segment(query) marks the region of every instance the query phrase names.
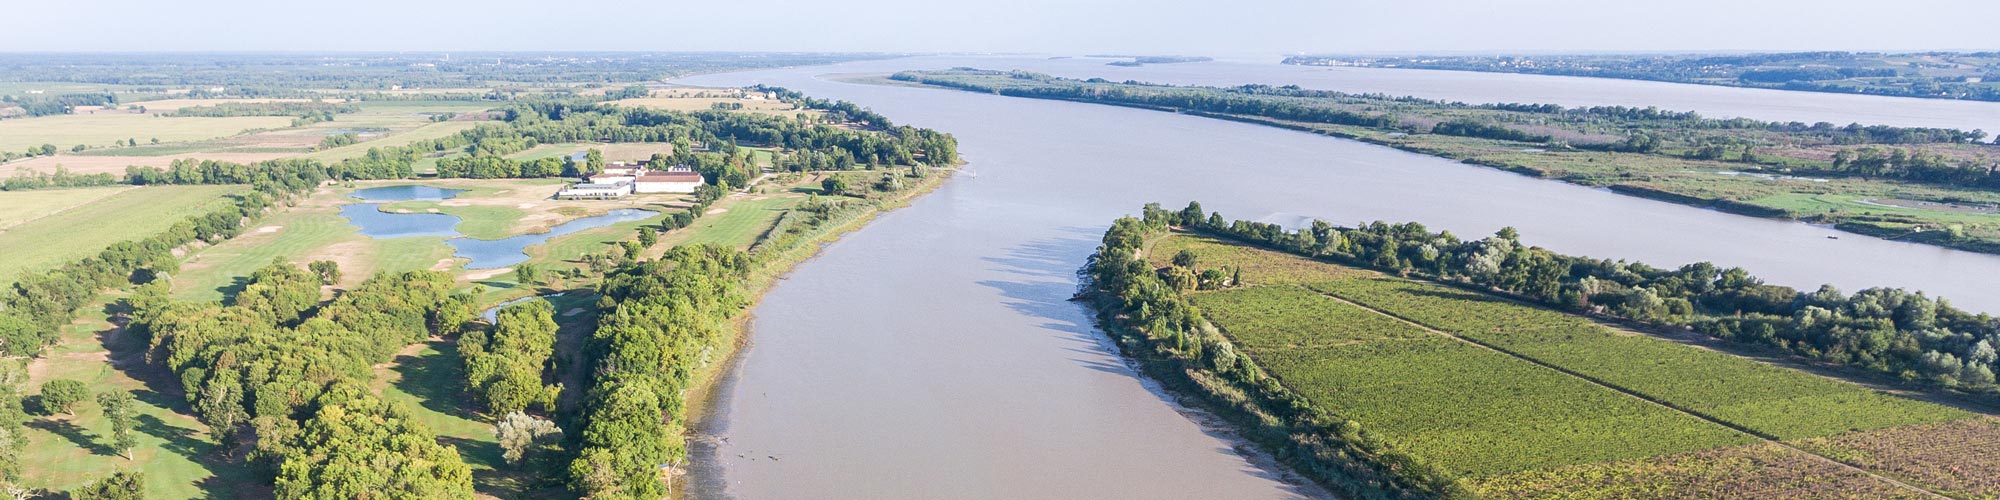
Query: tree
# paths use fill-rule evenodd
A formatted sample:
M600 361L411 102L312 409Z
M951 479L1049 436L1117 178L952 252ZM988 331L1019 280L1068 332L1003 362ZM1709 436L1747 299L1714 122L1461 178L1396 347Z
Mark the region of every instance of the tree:
M630 241L625 241L620 244L624 252L624 255L627 260L638 260L644 248L638 242Z
M90 398L90 392L83 382L69 379L55 379L42 384L40 403L46 411L52 412L59 411L73 416L76 403Z
M11 485L20 482L22 469L20 452L27 444L25 424L29 419L21 403L21 388L28 375L19 363L6 362L4 366L0 366L0 483Z
M562 430L549 420L538 418L519 411L509 413L494 427L507 464L519 466L538 462L550 457L561 440Z
M145 498L143 488L144 483L143 472L134 470L130 472L120 471L100 480L94 481L78 489L67 492L72 500L141 500Z
M1174 266L1193 269L1197 262L1197 255L1190 249L1181 249L1173 256L1171 261Z
M844 193L848 190L849 186L844 176L836 175L829 175L826 179L822 181L822 189L824 194L832 195L836 195Z
M542 274L540 266L533 264L523 264L516 267L515 272L516 281L523 286L534 286L539 285L542 278Z
M308 269L319 276L322 283L326 285L332 285L338 282L341 277L341 272L337 263L332 261L322 260L320 261L314 261L308 264Z
M658 231L652 227L646 226L639 229L638 235L638 240L641 246L650 248L658 243Z
M106 417L110 420L113 427L114 446L129 460L133 458L132 451L137 446L137 439L134 433L133 396L129 391L111 390L98 395L98 400Z
M536 405L551 410L561 387L542 385L543 374L554 349L558 327L554 319L554 306L545 300L533 299L502 308L496 313L493 328L470 330L459 339L459 347L465 364L468 388L494 415L522 411Z

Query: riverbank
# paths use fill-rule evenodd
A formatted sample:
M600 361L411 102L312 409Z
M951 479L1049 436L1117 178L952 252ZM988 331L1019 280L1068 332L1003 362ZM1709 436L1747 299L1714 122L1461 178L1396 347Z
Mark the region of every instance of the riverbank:
M706 363L696 369L695 382L686 395L687 407L684 413L692 418L685 427L693 432L687 436L689 455L686 467L668 470L669 477L689 476L685 479L670 479L669 493L673 499L706 498L703 491L694 491L700 485L721 486L719 470L708 468L717 462L713 460L712 431L725 424L722 393L741 363L741 353L753 343L750 325L755 314L747 313L732 318L716 344L720 347ZM794 268L817 255L823 246L865 226L883 213L907 206L916 199L933 192L954 177L959 168L955 166L934 170L892 197L871 201L868 209L814 229L811 234L795 239L793 243L780 247L768 247L752 255L758 261L746 278L745 288L752 293L747 310L754 310L773 286Z

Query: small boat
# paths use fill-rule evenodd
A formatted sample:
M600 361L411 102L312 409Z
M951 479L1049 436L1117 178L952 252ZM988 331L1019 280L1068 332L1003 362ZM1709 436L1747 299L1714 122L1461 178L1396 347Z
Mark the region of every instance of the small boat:
M1836 240L1840 238L1837 236L1829 235L1825 237L1828 239L1832 239Z

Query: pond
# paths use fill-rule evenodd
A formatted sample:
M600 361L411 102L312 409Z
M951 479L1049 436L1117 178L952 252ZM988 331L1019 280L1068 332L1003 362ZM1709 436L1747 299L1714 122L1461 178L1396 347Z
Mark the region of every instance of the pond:
M529 257L525 252L525 248L543 243L552 238L584 230L625 222L643 220L660 214L654 211L639 209L616 209L604 215L580 218L557 225L548 232L524 234L497 240L485 240L462 237L446 241L456 249L455 256L470 259L465 269L490 269L510 266L525 262Z
M629 208L617 209L602 215L581 218L562 223L545 232L524 234L497 240L485 240L466 237L455 229L462 219L454 215L429 213L391 213L381 211L381 203L358 203L341 206L341 215L358 228L360 233L371 238L444 237L447 243L455 249L454 257L469 259L465 269L495 269L519 264L529 259L525 248L544 243L555 237L614 224L647 219L659 215L656 211ZM355 190L350 197L371 202L408 201L436 201L454 198L465 190L416 185L399 185Z

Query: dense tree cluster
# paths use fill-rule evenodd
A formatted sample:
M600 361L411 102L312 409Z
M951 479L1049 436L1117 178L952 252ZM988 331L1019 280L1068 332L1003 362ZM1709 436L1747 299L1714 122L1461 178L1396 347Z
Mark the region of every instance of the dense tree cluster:
M2000 163L1985 158L1971 159L1953 159L1934 152L1894 147L1868 146L1859 148L1846 149L1836 152L1829 167L1823 170L1806 170L1811 173L1835 175L1850 175L1874 178L1887 178L1934 184L1990 189L2000 189Z
M355 498L365 492L399 498L471 498L470 471L453 448L438 444L430 431L412 421L406 410L376 397L365 387L373 365L389 361L404 345L454 332L473 317L472 296L452 293L456 281L448 274L431 271L380 274L326 303L299 302L307 291L317 300L320 277L286 263L277 263L257 272L232 304L181 302L167 298L165 281L144 285L129 300L132 309L130 329L148 340L147 361L174 373L200 419L227 443L255 443L252 458L276 469L279 498ZM256 290L261 299L245 298Z
M679 438L684 425L685 393L694 384L697 371L711 361L731 317L746 309L751 299L742 282L752 263L750 255L725 247L701 245L676 247L659 260L626 265L610 275L599 285L603 312L589 346L594 369L583 412L575 457L568 469L572 488L587 498L657 499L665 493L658 470L662 466L681 462L686 452Z
M0 103L8 104L22 108L26 116L35 117L73 113L77 106L112 106L118 104L117 95L109 92L91 92L89 93L72 93L46 96L42 95L16 96L12 95L0 96Z
M1146 220L1152 223L1179 225L1292 252L1501 291L1556 308L1665 326L1686 327L1720 338L1772 347L1805 357L1984 394L2000 393L1994 382L1994 366L2000 362L2000 319L1955 308L1945 300L1895 288L1871 288L1849 295L1827 285L1810 292L1764 283L1741 268L1720 268L1706 262L1667 270L1639 263L1570 256L1521 244L1511 228L1479 240L1461 240L1448 232L1431 232L1419 223L1373 223L1351 229L1320 222L1295 231L1275 225L1245 221L1223 224L1219 214L1204 219L1148 206Z
M537 406L545 411L553 410L561 386L543 384L544 376L555 348L557 325L554 319L554 307L546 300L534 299L500 309L491 329L477 328L469 329L458 340L460 354L464 360L470 390L492 414L498 415L527 410Z

